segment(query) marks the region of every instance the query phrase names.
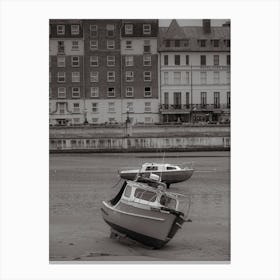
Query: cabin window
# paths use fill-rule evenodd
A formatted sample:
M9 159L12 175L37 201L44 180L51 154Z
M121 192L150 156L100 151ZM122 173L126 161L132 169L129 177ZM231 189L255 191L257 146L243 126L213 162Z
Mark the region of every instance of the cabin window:
M167 170L176 170L176 167L173 167L169 166L168 165Z
M129 186L127 186L124 193L124 196L128 198L130 197L132 188Z
M156 166L148 166L146 169L146 171L157 171L158 169L158 167Z
M156 201L156 193L137 188L135 191L135 195L134 193L135 198L136 198L152 202Z

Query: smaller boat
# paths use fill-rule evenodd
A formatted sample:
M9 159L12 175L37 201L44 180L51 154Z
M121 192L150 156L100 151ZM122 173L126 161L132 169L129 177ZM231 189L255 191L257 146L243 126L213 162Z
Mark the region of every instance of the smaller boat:
M183 165L183 166L165 163L144 163L141 167L140 169L127 170L119 171L119 174L122 179L130 180L134 180L137 176L139 174L144 175L148 175L152 173L160 176L162 182L166 183L168 189L170 185L170 184L182 182L188 180L192 175L194 171L195 170L191 167L193 166L189 167L187 165Z
M140 176L134 181L125 181L116 196L112 199L108 201L103 201L101 210L104 221L111 227L112 234L119 234L119 236L125 236L137 241L145 245L158 249L162 247L174 237L176 233L182 226L185 221L188 214L185 215L184 210L188 213L190 208L190 201L183 195L166 191L166 185L159 181L159 176L151 173L149 177L140 178Z

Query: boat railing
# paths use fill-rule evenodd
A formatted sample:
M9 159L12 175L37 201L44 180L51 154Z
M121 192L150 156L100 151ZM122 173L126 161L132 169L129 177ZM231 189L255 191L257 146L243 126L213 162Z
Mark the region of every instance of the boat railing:
M176 210L181 212L185 214L185 218L188 217L190 211L191 201L191 194L187 195L176 193L170 192L172 193L167 192L176 198L178 202L178 204L176 208Z

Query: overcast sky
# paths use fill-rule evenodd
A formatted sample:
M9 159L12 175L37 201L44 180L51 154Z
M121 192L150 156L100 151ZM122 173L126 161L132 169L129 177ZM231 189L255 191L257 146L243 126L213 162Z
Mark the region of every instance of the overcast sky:
M179 25L182 26L202 26L202 19L176 19ZM226 19L211 19L211 25L214 26L220 26L228 20ZM172 19L159 19L159 26L166 26L168 27Z

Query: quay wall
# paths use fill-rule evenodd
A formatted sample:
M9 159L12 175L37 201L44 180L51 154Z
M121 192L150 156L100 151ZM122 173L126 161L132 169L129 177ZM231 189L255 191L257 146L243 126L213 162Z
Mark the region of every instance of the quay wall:
M212 150L230 150L230 132L229 127L191 127L178 129L178 127L143 128L135 129L128 131L130 135L124 135L123 130L102 127L98 129L94 128L62 128L50 130L50 140L49 144L50 152L131 152L176 151Z

